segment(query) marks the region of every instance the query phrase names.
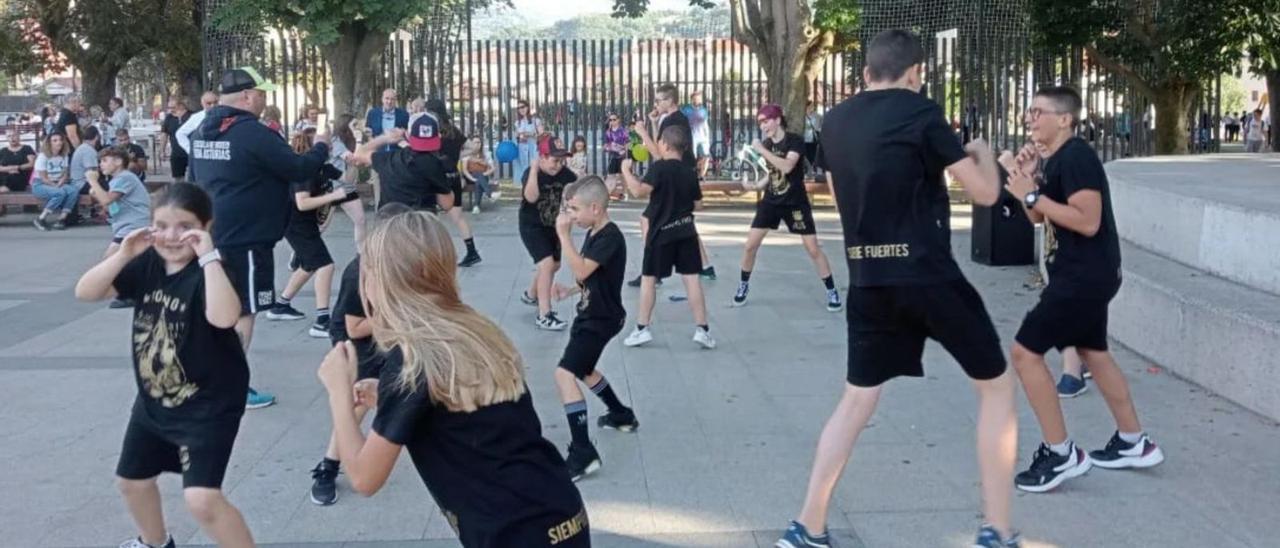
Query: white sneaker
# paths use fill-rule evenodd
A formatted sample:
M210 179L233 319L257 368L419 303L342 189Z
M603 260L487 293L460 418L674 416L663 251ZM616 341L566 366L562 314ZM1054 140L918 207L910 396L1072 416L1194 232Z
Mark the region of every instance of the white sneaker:
M481 211L479 206L473 206L471 213L472 215L476 215L480 214Z
M635 329L624 341L624 345L628 347L636 347L650 342L654 339L650 329L646 328L647 329Z
M705 349L714 349L716 346L716 342L707 330L700 327L694 329L695 331L692 340L700 345Z
M536 318L535 325L540 329L554 331L559 331L563 330L567 327L567 323L557 317L556 313L553 311L549 311L546 315Z

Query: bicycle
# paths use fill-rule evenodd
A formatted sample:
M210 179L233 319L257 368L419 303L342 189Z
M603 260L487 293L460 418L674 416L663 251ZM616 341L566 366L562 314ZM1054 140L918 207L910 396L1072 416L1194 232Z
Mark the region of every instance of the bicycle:
M717 175L742 184L745 190L755 190L763 187L768 176L768 169L763 156L754 150L750 144L743 144L732 158L728 158L717 166L719 170Z

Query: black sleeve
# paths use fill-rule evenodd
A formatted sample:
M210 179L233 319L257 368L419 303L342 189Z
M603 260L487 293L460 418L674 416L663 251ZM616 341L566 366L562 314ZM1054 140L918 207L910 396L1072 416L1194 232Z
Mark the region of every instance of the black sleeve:
M281 180L286 181L308 180L327 162L329 149L326 143L317 143L306 153L299 155L281 138L268 128L259 124L260 128L253 128L258 137L253 146L248 147L257 158L260 165Z
M662 171L665 164L663 163L655 162L650 165L643 178L642 182L656 189L660 186L660 180L663 178Z
M1091 148L1086 145L1071 148L1069 157L1064 158L1061 167L1061 182L1064 196L1068 199L1077 192L1084 190L1094 190L1100 192L1104 190L1103 184L1106 180L1105 170L1101 162Z
M387 440L400 445L406 445L411 441L418 422L426 419L431 404L426 397L426 386L421 384L416 392L408 392L400 385L399 376L402 366L402 356L398 350L394 349L386 354L384 365L380 374L378 390L378 408L372 424L372 429Z
M290 182L290 192L293 193L304 192L311 193L311 180L303 180L301 181L294 181Z
M131 144L131 151L133 152L135 159L147 159L148 157L146 153L144 148L139 145L135 144Z
M112 284L121 300L137 300L144 291L144 287L149 287L150 283L147 276L152 258L152 252L148 251L130 261L117 275Z
M929 158L933 160L940 166L945 168L967 157L957 137L943 116L940 108L935 108L928 112L928 118L924 130L924 147Z
M345 269L342 275L338 296L334 311L337 316L345 316L366 317L360 292L359 264L357 260L353 260Z
M701 186L701 182L697 180L696 173L693 179L693 199L695 202L703 200L703 195Z
M625 243L621 238L607 237L592 238L588 245L584 246L582 253L584 259L589 259L600 265L608 264L611 259ZM616 234L620 237L620 232Z
M801 160L803 159L805 154L805 144L803 139L804 138L796 134L788 133L784 144L785 150L784 157L790 153L793 152L797 153Z
M453 191L444 170L443 164L437 156L428 154L418 154L413 161L416 172L430 195L447 194Z

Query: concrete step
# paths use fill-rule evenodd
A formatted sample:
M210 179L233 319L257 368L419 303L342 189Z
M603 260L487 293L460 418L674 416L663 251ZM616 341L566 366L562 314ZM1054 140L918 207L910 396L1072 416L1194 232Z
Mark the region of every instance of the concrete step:
M1159 365L1220 395L1273 420L1280 421L1280 379L1276 366L1280 360L1280 296L1210 274L1125 242L1122 247L1125 280L1122 289L1112 304L1110 316L1110 333L1116 340Z

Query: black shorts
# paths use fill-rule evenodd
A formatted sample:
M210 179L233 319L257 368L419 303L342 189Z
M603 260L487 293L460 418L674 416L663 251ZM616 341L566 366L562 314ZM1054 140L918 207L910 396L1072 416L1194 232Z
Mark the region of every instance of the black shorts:
M529 254L535 264L550 256L554 261L559 262L561 258L561 249L559 237L554 227L548 227L540 225L530 225L521 223L519 229L521 240Z
M610 156L606 171L606 175L612 175L621 173L622 156Z
M510 547L533 548L587 548L591 546L590 531L586 509L571 517L555 514L527 518L515 523L504 524L497 530L472 528L466 522L459 523L457 531L461 544L468 548L506 548Z
M273 244L249 247L223 248L219 250L222 257L223 266L233 286L240 298L242 307L242 316L251 316L275 303Z
M1061 350L1068 347L1102 351L1108 350L1107 332L1109 304L1119 290L1119 286L1091 291L1065 289L1052 283L1043 290L1037 304L1027 314L1015 337L1015 341L1032 352L1043 355L1051 348Z
M295 257L301 269L305 272L312 273L323 267L334 264L332 257L317 227L311 226L301 227L291 226L284 237L294 251Z
M854 386L875 387L897 376L923 377L922 355L926 338L934 338L945 348L971 379L986 380L1000 376L1006 370L1006 360L993 324L978 293L964 278L931 285L884 287L850 287L846 304L848 351L847 381Z
M453 207L462 207L463 199L463 185L462 178L457 174L455 173L450 175L452 194L453 192Z
M174 180L179 180L184 179L187 171L189 160L188 156L181 156L171 155L170 159L171 175Z
M152 425L136 416L131 418L127 427L116 471L118 477L133 480L142 480L156 477L163 471L183 474L183 488L198 487L220 489L227 469L240 422L239 417L218 422L201 424L198 432L185 431L178 435Z
M673 270L677 273L682 275L699 274L703 268L699 238L695 236L679 240L658 244L646 245L644 249L641 272L643 276L653 276L662 279L670 276Z
M784 221L790 233L802 235L813 235L817 233L811 205L807 203L801 206L791 207L773 205L763 201L757 204L756 213L751 224L752 229L763 229L776 230Z
M623 328L622 320L613 325L608 325L602 322L589 322L575 321L570 332L570 338L558 366L570 372L580 379L595 371L600 357L612 338L616 336Z

